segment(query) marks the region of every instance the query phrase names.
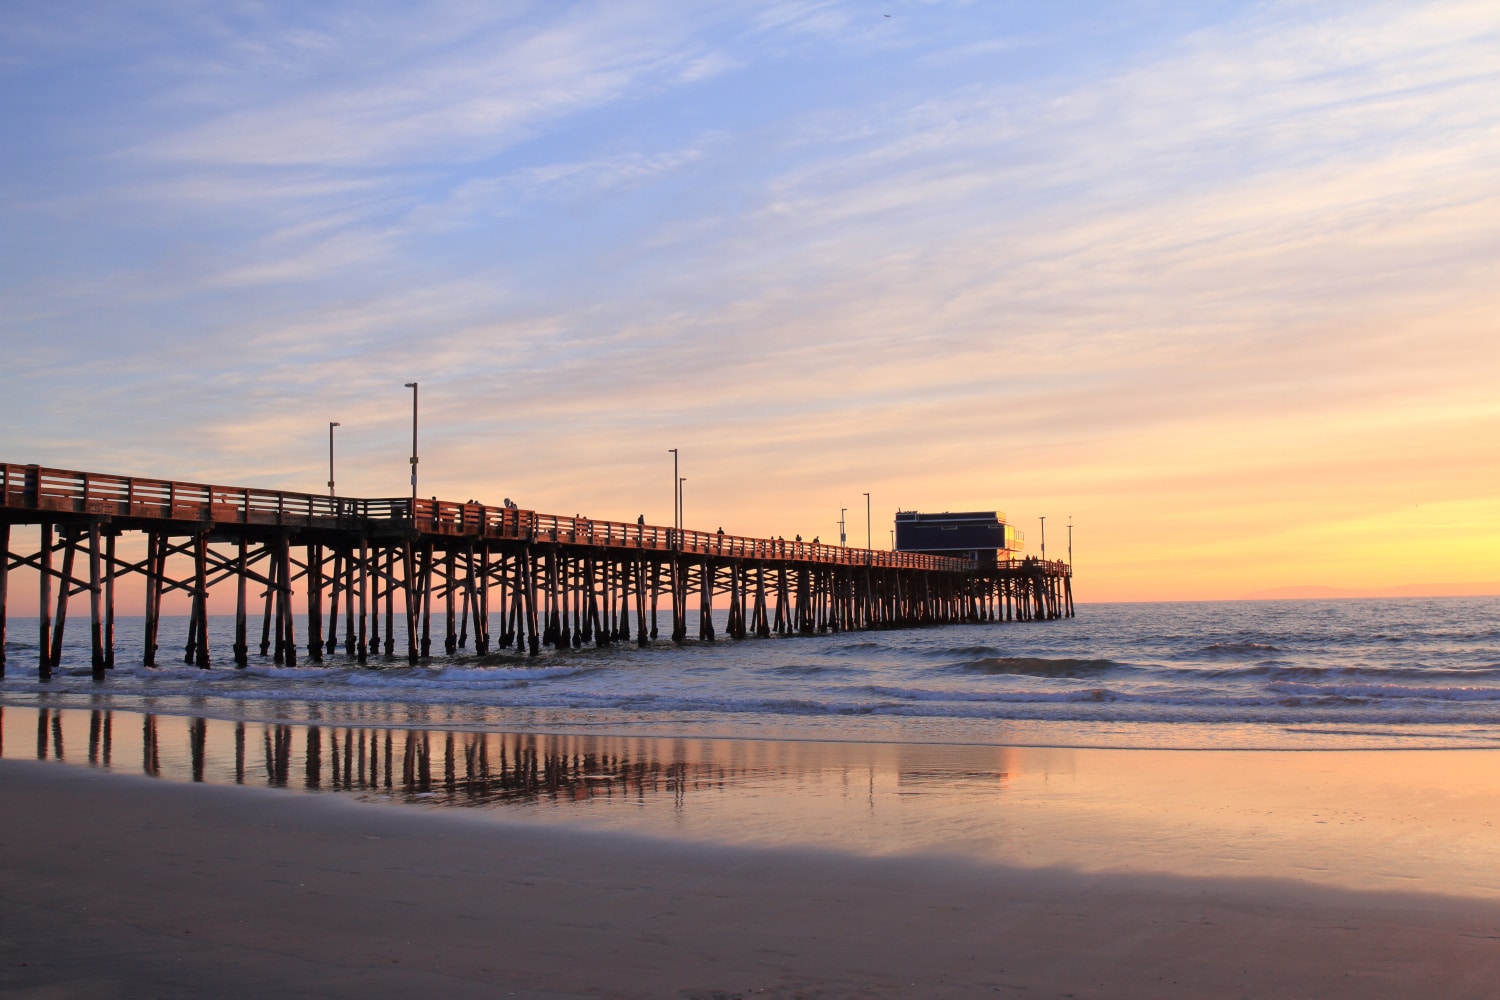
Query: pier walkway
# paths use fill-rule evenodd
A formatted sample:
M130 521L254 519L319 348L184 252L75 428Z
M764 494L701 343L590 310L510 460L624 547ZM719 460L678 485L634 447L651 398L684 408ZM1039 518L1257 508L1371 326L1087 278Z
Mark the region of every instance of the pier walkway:
M154 667L163 596L177 590L190 597L190 627L183 662L210 667L207 601L213 587L227 583L235 588L234 663L248 665L252 584L260 616L260 654L290 666L298 661L297 605L305 616L305 656L315 663L340 649L339 618L344 617L343 651L361 663L381 652L396 656L395 618L404 616L408 662L431 655L434 611L442 615L442 648L451 655L473 643L477 655L511 647L537 655L544 644L561 649L631 640L644 646L657 636L657 612L664 595L670 603L672 641L688 639L688 607L697 601L699 640L716 639L715 611L729 637L1072 616L1071 569L1065 562L1022 559L985 566L955 558L553 515L510 507L420 499L364 499L138 478L5 463L0 469L0 677L5 669L4 639L10 570L25 567L37 571L39 617L38 672L44 680L60 662L70 597L89 594L93 673L102 679L114 665L115 582L127 573L145 577L144 663ZM31 551L11 551L14 525L39 526ZM145 540L139 557L117 555L117 540L130 533Z

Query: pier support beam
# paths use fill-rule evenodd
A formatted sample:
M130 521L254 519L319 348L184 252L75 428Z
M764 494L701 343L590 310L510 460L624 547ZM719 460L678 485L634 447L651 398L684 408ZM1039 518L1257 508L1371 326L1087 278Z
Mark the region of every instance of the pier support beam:
M0 678L5 677L6 657L8 582L10 563L10 523L0 523Z

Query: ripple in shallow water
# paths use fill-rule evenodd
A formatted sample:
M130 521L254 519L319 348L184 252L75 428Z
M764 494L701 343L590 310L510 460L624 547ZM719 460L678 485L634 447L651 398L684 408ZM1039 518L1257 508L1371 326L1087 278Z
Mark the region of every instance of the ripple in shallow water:
M1093 659L1018 657L987 657L963 664L964 669L989 674L1017 675L1064 678L1092 676L1107 672L1120 665L1109 659Z

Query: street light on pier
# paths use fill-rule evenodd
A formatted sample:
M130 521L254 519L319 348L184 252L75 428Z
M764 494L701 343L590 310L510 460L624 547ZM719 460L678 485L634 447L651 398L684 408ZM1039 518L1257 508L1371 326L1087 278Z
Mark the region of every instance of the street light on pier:
M839 523L840 531L840 546L846 546L846 534L845 532L847 508L841 508L841 515Z
M1041 558L1044 563L1046 560L1045 533L1045 516L1040 516L1041 528Z
M1073 562L1073 548L1072 544L1073 524L1071 515L1070 514L1068 525L1068 563L1070 572Z
M329 476L328 485L330 498L335 497L334 453L334 428L341 426L340 422L331 422L329 424Z
M680 530L680 484L678 480L679 466L679 451L676 447L667 450L674 455L674 474L673 522L674 530Z
M411 473L411 482L413 506L412 516L415 517L415 502L417 498L418 476L417 466L418 462L418 383L414 381L403 385L413 390L412 452L410 457Z

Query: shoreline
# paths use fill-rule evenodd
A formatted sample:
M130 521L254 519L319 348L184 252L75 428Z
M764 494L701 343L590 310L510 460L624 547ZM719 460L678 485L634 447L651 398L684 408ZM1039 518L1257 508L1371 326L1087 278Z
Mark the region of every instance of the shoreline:
M1041 750L1181 754L1218 753L1271 754L1496 753L1500 748L1498 736L1483 736L1471 744L1360 745L1356 744L1214 745L1084 742L1059 739L1055 742L976 741L948 738L919 739L852 733L844 737L811 732L772 733L711 730L713 724L695 720L631 721L608 720L597 723L519 723L513 720L399 720L352 714L308 719L299 715L226 711L225 705L246 705L221 698L222 706L140 705L131 702L186 702L193 696L96 693L45 690L35 704L13 699L0 690L0 721L6 712L111 712L122 715L153 715L158 718L198 718L219 723L254 726L355 727L402 732L414 729L437 733L494 733L568 739L633 739L744 742L748 744L822 744L861 747L925 747L959 750ZM1033 729L1076 730L1098 726L1113 729L1168 730L1176 729L1259 730L1283 726L1279 723L1179 723L1175 721L1001 720L1005 726L1027 726ZM366 702L322 702L303 696L285 698L286 703L370 709L417 705L436 711L453 711L448 703ZM1309 724L1301 724L1311 739L1348 734L1315 732ZM1392 724L1392 729L1421 730L1422 723ZM886 716L881 723L904 724L914 720ZM849 717L833 717L837 723L846 724ZM1442 739L1464 739L1450 733ZM1368 733L1357 733L1362 738L1375 738ZM1379 739L1396 738L1381 732ZM517 713L536 709L507 709Z
M962 997L1011 991L1096 997L1489 995L1500 966L1500 902L1411 892L1363 892L1274 879L1079 871L1065 866L1027 868L931 853L876 857L835 850L698 843L621 831L501 822L472 811L412 810L358 802L349 797L177 784L34 761L5 760L0 769L8 820L0 826L0 986L8 995L109 996L267 995L396 996L427 990L455 996L770 997Z
M1001 719L934 718L859 713L822 716L774 716L706 711L653 712L638 718L623 718L621 709L535 708L435 701L316 697L303 691L280 698L94 690L0 690L0 711L107 711L263 725L353 726L396 730L417 729L462 733L505 732L555 738L673 739L975 748L1185 752L1375 752L1500 750L1500 735L1488 728L1471 733L1453 731L1451 722L1397 722L1368 724L1351 733L1346 723L1309 721L1097 719L1012 717ZM986 737L960 738L955 728L984 732Z

